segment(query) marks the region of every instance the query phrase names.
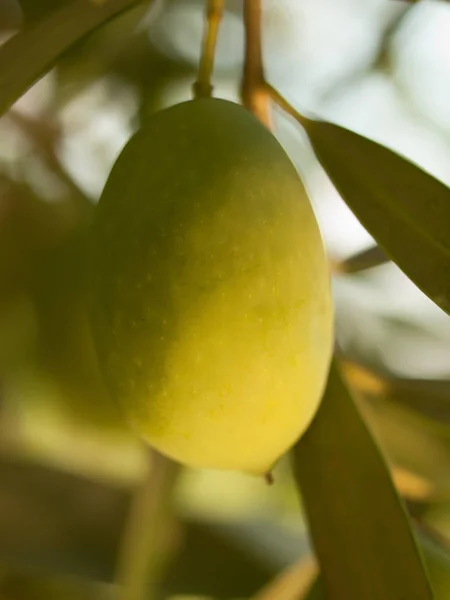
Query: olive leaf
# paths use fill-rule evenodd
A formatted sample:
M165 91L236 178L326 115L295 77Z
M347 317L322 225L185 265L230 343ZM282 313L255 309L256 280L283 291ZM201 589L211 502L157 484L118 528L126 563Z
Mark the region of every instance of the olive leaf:
M96 2L83 0L75 0L69 4L51 12L42 19L26 27L5 43L0 49L0 116L6 112L29 88L53 66L58 57L84 36L114 17L131 8L144 0L109 0L100 4Z
M417 539L425 560L426 568L430 578L430 582L433 590L434 600L447 600L450 595L450 552L432 536L417 528L415 532ZM320 575L319 574L314 581L308 592L303 598L303 600L326 600ZM286 600L282 596L276 600Z
M446 312L450 314L450 192L449 188L413 164L387 148L347 129L324 121L302 120L318 159L348 206L385 252L424 293Z
M340 600L344 598L363 598L367 600L397 600L404 598L410 600L431 600L432 593L408 518L390 477L388 469L343 380L337 365L333 362L323 402L312 424L293 450L294 470L304 505L312 539L319 560L326 597L330 600Z

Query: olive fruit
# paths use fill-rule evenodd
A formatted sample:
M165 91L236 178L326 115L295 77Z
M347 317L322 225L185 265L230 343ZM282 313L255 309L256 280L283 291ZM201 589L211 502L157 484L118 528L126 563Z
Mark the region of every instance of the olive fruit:
M276 138L245 109L237 104L217 99L199 99L179 104L152 115L126 145L114 165L96 209L91 234L91 322L95 346L105 382L133 429L162 453L189 466L237 470L255 474L266 473L305 431L317 410L326 381L333 345L333 315L328 265L316 219L300 177Z

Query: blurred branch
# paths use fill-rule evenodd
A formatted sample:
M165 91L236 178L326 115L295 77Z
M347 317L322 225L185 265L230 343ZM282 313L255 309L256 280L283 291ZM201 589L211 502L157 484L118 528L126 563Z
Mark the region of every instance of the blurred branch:
M122 596L124 600L148 600L155 597L164 566L167 561L169 544L168 539L173 484L179 469L177 465L155 451L149 450L148 472L145 477L132 502L128 522L121 545L117 581L122 588Z
M197 79L193 86L194 98L212 97L213 87L210 80L213 72L216 47L219 28L222 17L223 11L224 0L206 0L207 5L200 61Z
M264 73L262 55L261 32L261 0L244 0L243 9L245 36L245 49L244 66L242 88L242 98L244 106L250 110L258 119L270 129L271 125L269 96L264 81Z
M448 467L450 459L450 429L447 421L450 411L450 381L416 380L396 377L389 373L380 373L345 357L340 356L340 363L343 375L351 388L355 393L355 398L389 460L391 472L397 490L409 503L415 515L419 504L441 501L450 497L450 479Z
M378 245L374 245L369 248L355 254L341 261L332 261L332 268L335 273L346 274L356 274L362 271L385 264L391 260L389 258L385 253Z
M74 44L98 27L144 0L109 0L100 6L84 0L75 0L67 5L51 12L44 18L26 27L20 32L7 41L0 49L0 115L4 113L39 79L54 65L58 58Z
M318 573L318 567L317 562L313 556L308 556L301 559L287 568L259 591L253 598L253 600L300 600L305 597Z
M265 86L268 97L284 111L289 115L295 119L300 125L304 126L307 121L307 119L299 112L279 93L277 89L272 86L268 83L266 83Z
M25 133L27 137L33 144L43 158L48 169L52 171L67 187L78 208L84 214L90 214L93 208L92 203L67 172L57 155L55 147L61 134L54 125L47 122L41 122L16 110L10 110L7 117L20 129Z
M350 384L361 393L372 396L384 396L393 402L415 411L428 418L442 425L450 425L450 380L444 379L424 379L396 377L379 373L348 359L341 359L343 371Z

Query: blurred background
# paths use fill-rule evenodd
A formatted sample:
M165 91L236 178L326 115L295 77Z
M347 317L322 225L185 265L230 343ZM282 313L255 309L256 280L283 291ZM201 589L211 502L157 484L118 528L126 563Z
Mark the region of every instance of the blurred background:
M201 0L155 0L128 11L77 43L0 121L0 598L112 598L114 576L133 492L145 476L149 452L122 425L100 381L84 312L83 240L90 217L115 158L138 124L154 111L190 98L199 57L205 5ZM274 107L275 132L307 184L333 268L337 339L357 400L388 459L396 483L417 523L439 535L444 548L450 535L450 320L374 247L374 241L347 208L320 167L300 127ZM264 55L267 80L301 112L326 118L384 144L450 186L450 4L428 1L414 4L393 0L264 0ZM171 507L169 557L162 574L161 595L230 598L249 597L281 570L311 551L287 459L275 471L276 486L239 474L178 469L167 496ZM220 33L213 84L216 96L238 101L243 58L242 2L227 0ZM0 43L70 0L0 0Z

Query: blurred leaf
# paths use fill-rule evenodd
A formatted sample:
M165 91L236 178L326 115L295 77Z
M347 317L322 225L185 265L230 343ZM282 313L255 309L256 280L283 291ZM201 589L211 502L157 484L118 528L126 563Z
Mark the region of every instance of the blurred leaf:
M450 554L447 548L446 548L430 535L419 529L416 532L416 537L422 552L429 577L434 596L434 600L447 600L450 596ZM304 596L304 600L326 600L321 577L319 575L315 580L308 593ZM284 600L283 596L278 600ZM397 598L403 598L401 595Z
M6 42L0 49L0 115L7 111L14 102L18 99L42 76L53 66L58 57L84 36L111 19L143 0L109 0L100 4L91 0L75 0L70 4L52 12L42 20L30 25Z
M147 4L141 2L116 18L105 24L72 46L58 61L56 74L57 86L55 94L60 110L64 104L76 95L80 94L99 79L103 78L105 74L112 75L116 84L120 94L121 88L127 80L136 90L148 77L151 86L153 82L152 75L153 71L151 47L146 27L138 27L145 17L149 9ZM127 70L137 74L134 79L127 76ZM150 72L145 71L144 64Z
M69 4L72 0L39 0L38 2L35 0L20 0L20 4L27 24L33 21L37 21L52 11Z
M403 485L403 489L410 488L408 496L418 498L430 499L440 495L446 495L450 493L450 472L448 466L450 462L450 433L448 429L444 429L436 424L425 419L415 412L392 402L383 396L375 397L368 396L359 400L359 406L383 450L387 456L391 465L396 468L401 467L400 478L409 473L407 485Z
M3 457L0 461L0 559L14 565L16 572L26 570L41 578L47 573L106 582L112 581L117 552L131 499L131 489L90 481L84 478L52 470L41 466ZM297 543L287 552L280 552L280 537L286 536L286 530L271 529L266 522L256 523L239 521L235 523L206 521L183 518L179 533L179 548L164 579L165 594L188 594L210 596L221 598L249 597L261 588L266 591L275 577L279 582L281 575L276 575L302 553L307 556L309 551L301 549L297 535L292 534ZM322 600L321 582L316 581L306 600ZM285 546L290 547L291 543L288 535ZM267 534L267 540L259 534Z
M416 410L421 414L440 423L450 424L450 380L435 380L417 379L399 378L388 381L388 395L389 399L407 407Z
M112 600L115 598L114 589L110 586L68 578L43 577L35 576L37 574L12 571L7 571L5 575L5 568L0 578L0 596L2 600L60 600L64 597L64 600Z
M376 245L357 253L342 261L337 263L336 268L338 272L349 274L355 274L368 269L382 265L389 261L389 258L380 247Z
M93 207L89 200L67 172L60 160L56 149L61 137L61 133L60 128L53 123L35 119L26 114L11 110L8 114L9 120L20 130L27 136L27 140L32 144L37 152L43 159L47 168L56 175L65 185L69 192L75 208L80 215L77 214L78 219L88 217Z
M344 200L367 230L392 259L418 287L446 312L450 314L450 189L415 165L381 145L339 126L325 122L308 120L304 124L318 158Z
M187 519L182 521L184 532L180 552L174 557L162 584L167 594L192 594L217 598L241 598L248 597L275 576L278 570L274 565L269 554L263 554L257 546L250 543L239 543L236 537L229 534L225 523L220 526L214 522L198 521Z
M350 385L358 394L356 399L365 417L372 427L374 433L392 465L405 471L399 477L402 484L402 491L409 490L406 494L409 498L429 499L450 493L450 429L448 425L448 419L450 400L450 382L445 380L434 380L397 378L389 374L378 373L347 359L340 361L345 377Z
M323 583L321 578L319 575L312 584L308 592L302 600L326 600L325 593L323 589Z
M28 569L37 574L58 574L105 582L113 581L118 550L130 504L132 490L121 486L97 482L16 459L0 457L0 561L18 569ZM273 541L277 536L271 535L272 547L261 549L257 536L253 544L251 535L247 535L251 524L239 522L235 531L226 524L184 518L180 524L178 550L164 577L163 586L166 594L189 594L224 598L247 597L253 594L286 565L275 562L269 550L278 551ZM246 534L244 541L239 539L243 525Z
M397 600L404 598L410 600L431 600L432 594L416 544L403 506L397 494L383 459L356 407L336 365L333 363L323 402L311 426L294 448L294 472L299 485L309 524L324 580L324 588L330 600L346 598L363 598L367 600Z
M382 395L390 401L417 412L429 419L445 425L450 424L450 379L426 379L398 377L377 372L350 360L346 359L341 361L345 374L349 380L358 390L374 397Z
M2 0L0 3L0 32L11 30L15 30L21 26L23 19L23 11L21 6L17 0Z
M33 569L37 573L56 573L103 581L110 581L121 532L128 510L130 494L118 487L93 482L83 478L49 469L39 465L16 459L0 457L0 560L14 566Z
M48 252L36 266L30 291L38 313L40 324L36 362L37 367L50 377L61 391L60 397L53 396L54 410L68 416L75 423L83 424L132 437L123 420L121 413L110 397L101 375L91 335L87 313L87 287L85 277L86 245L86 231L81 228ZM36 406L39 401L37 395L29 398ZM43 395L40 401L50 403L50 398Z
M44 202L27 183L15 181L0 173L0 192L2 203L2 209L0 217L0 291L3 295L10 289L23 288L35 268L36 262L45 251L58 243L65 236L72 226L73 218L73 211L65 202L53 203Z

